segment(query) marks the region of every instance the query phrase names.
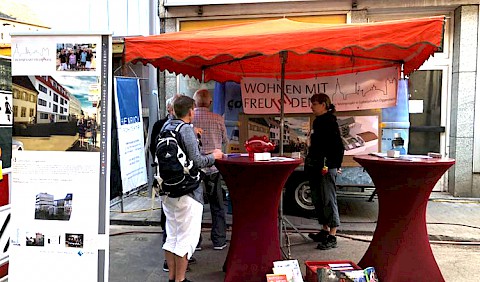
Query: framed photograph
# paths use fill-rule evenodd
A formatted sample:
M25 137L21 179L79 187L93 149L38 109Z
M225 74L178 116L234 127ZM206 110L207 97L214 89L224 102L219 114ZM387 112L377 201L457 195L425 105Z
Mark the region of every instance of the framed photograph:
M275 150L271 153L279 153L280 131L280 117L271 115L249 115L239 114L240 128L240 149L242 152L246 152L244 145L245 141L254 136L267 136L276 146ZM304 115L289 115L284 118L285 126L283 144L283 150L286 155L288 155L293 152L299 152L304 155L307 151L307 139L311 128L312 116L303 114Z
M353 156L367 154L381 151L381 131L379 125L381 121L381 110L363 110L361 111L355 111L337 112L336 114L345 150L344 157L343 166L359 166L359 164L353 160ZM280 131L280 117L271 115L251 115L239 114L239 143L241 152L246 152L244 145L245 141L254 136L266 136L277 145L273 153L279 153ZM293 152L299 152L305 157L308 151L307 140L315 117L312 115L304 115L286 115L285 117L284 153L288 155Z
M353 156L358 155L362 155L381 151L381 131L379 125L381 118L381 114L380 110L368 110L366 111L336 112L338 120L339 128L342 136L342 140L345 148L343 166L359 166L359 164L353 160Z

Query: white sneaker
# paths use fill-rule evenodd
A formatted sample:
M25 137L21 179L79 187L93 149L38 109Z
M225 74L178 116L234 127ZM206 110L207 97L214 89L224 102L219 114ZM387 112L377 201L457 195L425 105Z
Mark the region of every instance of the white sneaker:
M227 246L226 242L225 244L224 244L220 246L214 246L213 249L216 250L222 250L226 248Z

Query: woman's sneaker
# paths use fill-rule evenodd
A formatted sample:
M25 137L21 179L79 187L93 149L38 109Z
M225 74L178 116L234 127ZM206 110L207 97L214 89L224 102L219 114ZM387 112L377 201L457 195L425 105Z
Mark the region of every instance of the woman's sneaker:
M164 272L169 272L169 270L168 265L166 260L164 260L163 269ZM192 256L190 260L188 260L188 264L190 265L191 264L195 264L197 262L195 258ZM188 266L187 265L187 270L185 271L189 272L190 271L190 267Z
M309 233L308 236L310 238L315 242L322 242L328 238L329 232L326 230L323 229L319 231L321 232L315 233Z
M329 234L325 241L321 242L317 245L317 249L324 250L332 249L337 247L337 241L336 236L330 235Z

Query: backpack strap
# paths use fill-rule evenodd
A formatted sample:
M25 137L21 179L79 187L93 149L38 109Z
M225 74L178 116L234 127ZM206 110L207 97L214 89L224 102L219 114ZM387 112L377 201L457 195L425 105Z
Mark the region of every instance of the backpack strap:
M180 136L181 143L180 141L179 144L180 148L184 151L185 154L186 152L186 147L184 143L183 139L180 134L179 136ZM182 121L182 122L177 125L174 130L175 132L179 133L180 129L185 125L186 125L186 123Z
M175 132L179 132L182 126L184 126L186 123L182 121L182 122L178 124L175 128Z

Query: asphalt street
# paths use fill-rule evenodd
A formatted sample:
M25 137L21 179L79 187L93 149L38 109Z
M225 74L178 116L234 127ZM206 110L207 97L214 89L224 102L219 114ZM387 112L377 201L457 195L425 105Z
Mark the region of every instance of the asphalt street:
M154 200L152 209L152 199L143 194L125 198L123 205L125 211L121 214L119 204L112 206L111 211L110 242L110 262L109 281L129 281L133 282L146 281L168 281L168 274L162 270L164 257L161 248L161 229L158 225L159 211ZM462 199L454 198L444 193L433 193L427 206L427 229L430 237L433 254L446 281L480 281L480 274L478 267L480 260L480 199ZM369 245L376 223L378 207L378 200L368 203L364 197L346 197L339 195L340 216L343 223L338 232L338 248L322 251L316 249L316 243L310 240L305 240L299 233L292 229L283 234L283 243L290 241L290 247L284 245L282 249L286 258L297 259L305 276L305 261L346 260L359 262ZM213 249L209 236L210 214L208 205L205 205L202 231L203 237L203 250L195 252L196 264L190 266L191 270L186 276L193 281L202 282L223 281L224 277L222 266L229 248L219 251ZM286 215L289 221L305 235L319 227L315 220ZM233 220L229 214L228 221ZM231 236L231 229L227 235ZM429 281L427 276L424 281Z

